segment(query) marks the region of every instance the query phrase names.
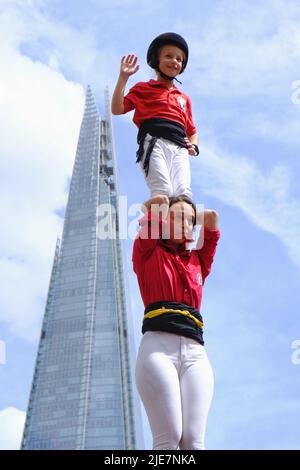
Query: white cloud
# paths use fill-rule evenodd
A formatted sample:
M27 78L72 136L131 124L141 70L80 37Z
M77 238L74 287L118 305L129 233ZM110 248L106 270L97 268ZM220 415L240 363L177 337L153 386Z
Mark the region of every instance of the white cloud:
M300 8L298 3L291 1L271 0L258 4L254 2L221 2L200 29L198 24L189 29L191 37L190 44L192 61L189 66L193 71L193 85L198 89L199 93L204 95L211 94L215 96L248 96L254 94L274 94L282 91L282 82L293 73L297 73L300 54L299 25L300 17ZM291 83L288 78L287 86Z
M265 142L268 140L273 143L278 142L299 147L299 132L300 110L300 105L291 104L287 102L290 109L286 108L284 111L283 108L272 114L271 109L269 109L264 112L251 112L239 120L241 121L235 123L232 129L226 131L227 135L230 134L241 139L246 135L249 138L256 139L263 138ZM298 157L297 153L294 157Z
M300 203L291 197L289 192L290 186L290 168L277 164L269 174L264 174L253 161L238 155L228 155L212 143L209 147L202 146L201 154L205 156L198 164L193 165L194 183L196 187L201 180L199 191L204 191L209 195L217 198L227 204L238 208L243 211L256 226L278 237L285 246L293 262L300 266L300 251L299 244L300 222Z
M47 0L40 0L24 2L16 0L12 0L2 14L2 20L1 29L7 42L17 47L27 55L47 65L51 69L73 78L86 85L92 83L94 92L98 90L103 94L103 84L113 85L121 57L115 49L112 41L106 41L103 45L96 33L95 27L89 24L79 27L68 24L68 18L52 20L46 8L52 4ZM112 73L111 66L115 66L115 73ZM99 5L95 6L99 12Z
M0 236L0 275L2 290L0 305L0 321L5 322L13 333L28 339L36 338L44 305L44 298L48 285L56 238L61 234L62 221L54 212L66 204L67 177L71 175L84 100L84 91L80 85L68 80L59 72L46 65L23 56L19 51L18 46L24 31L20 18L10 12L9 17L4 14L0 17L0 59L2 67L0 86L1 159L0 164L1 179L0 196L0 208L2 220Z
M300 22L300 4L294 1L268 0L260 3L247 1L241 2L227 1L215 2L200 28L198 22L189 25L188 34L191 56L185 78L192 95L194 114L200 125L203 121L203 113L212 125L224 135L242 140L244 136L268 138L273 141L299 145L298 131L299 123L299 109L291 101L292 93L291 84L299 78L300 42L299 26Z
M23 430L25 422L26 413L25 412L13 407L9 407L0 411L0 427L1 431L0 436L0 450L19 450L20 448Z

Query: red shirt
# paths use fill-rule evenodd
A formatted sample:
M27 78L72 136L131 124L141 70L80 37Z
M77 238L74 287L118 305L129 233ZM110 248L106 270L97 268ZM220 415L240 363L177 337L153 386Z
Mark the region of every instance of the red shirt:
M134 242L132 259L133 263L133 269L137 276L142 299L145 307L154 302L161 301L174 301L180 303L184 303L200 310L202 295L202 287L206 278L210 272L218 240L220 236L220 231L204 229L204 243L202 248L198 250L188 250L184 249L180 252L171 251L165 244L161 237L162 225L167 222L158 221L157 217L149 210L148 213L139 220L141 228ZM152 231L156 224L158 237L160 238L150 238L151 230L149 225L152 225Z
M182 92L174 85L172 89L168 88L167 83L151 80L147 82L140 82L132 87L124 98L124 114L135 109L133 121L139 128L144 120L152 118L162 118L171 120L177 122L186 128L187 137L196 133L196 128L192 116L192 111L190 98Z

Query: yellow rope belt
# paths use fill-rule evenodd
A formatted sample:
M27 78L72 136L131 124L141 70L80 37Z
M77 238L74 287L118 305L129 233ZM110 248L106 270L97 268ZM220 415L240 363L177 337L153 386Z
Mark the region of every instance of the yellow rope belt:
M179 313L185 316L190 318L195 322L197 326L202 328L205 325L187 310L173 309L162 307L163 308L156 309L148 312L144 315L144 319L151 318L153 318L160 315L168 313Z

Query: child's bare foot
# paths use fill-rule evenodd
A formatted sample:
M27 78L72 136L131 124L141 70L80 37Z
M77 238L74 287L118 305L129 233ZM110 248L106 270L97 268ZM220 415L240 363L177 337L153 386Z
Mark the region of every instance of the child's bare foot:
M152 204L153 205L157 205L159 206L163 204L169 205L169 200L168 196L161 194L162 195L158 194L160 195L156 195L146 201L142 204L141 209L144 213L148 212L148 211Z

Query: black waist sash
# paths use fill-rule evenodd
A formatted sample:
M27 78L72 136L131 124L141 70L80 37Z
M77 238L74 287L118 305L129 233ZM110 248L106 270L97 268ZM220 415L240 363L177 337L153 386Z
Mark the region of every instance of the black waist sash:
M152 303L145 308L142 330L143 335L147 331L163 331L192 338L204 346L203 333L203 321L200 312L195 308L182 303L166 301L157 301L159 302Z
M139 147L136 156L137 156L136 163L138 163L142 159L144 152L144 141L147 133L151 135L152 137L149 143L143 164L143 167L147 176L148 175L150 159L151 154L157 139L161 137L167 139L176 144L187 149L187 145L184 139L186 136L186 131L184 127L180 124L176 122L169 120L161 118L152 118L144 121L139 129L137 140Z

